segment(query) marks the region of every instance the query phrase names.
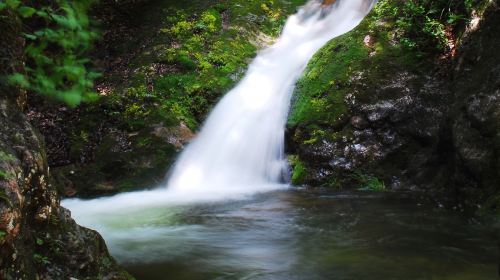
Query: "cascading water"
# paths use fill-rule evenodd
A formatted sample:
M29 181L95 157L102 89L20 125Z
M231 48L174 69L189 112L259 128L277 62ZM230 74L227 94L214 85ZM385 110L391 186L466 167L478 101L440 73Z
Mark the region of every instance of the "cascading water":
M283 153L283 132L293 86L311 56L330 39L355 27L369 10L375 0L337 0L334 6L322 6L320 0L313 0L290 18L280 39L271 47L261 52L251 65L246 76L216 107L196 139L185 151L172 171L167 186L161 186L155 190L129 193L89 201L65 200L62 205L69 208L78 223L96 230L103 235L113 256L138 279L149 280L176 279L188 280L207 279L270 279L274 280L309 279L496 279L498 262L497 242L497 230L480 222L471 225L461 216L420 206L406 195L397 200L393 194L386 198L384 194L351 195L323 191L315 195L309 192L291 191L270 192L243 200L234 200L252 194L282 187L281 176L286 166ZM85 262L80 265L83 272L98 269L93 263ZM100 256L98 260L103 266L111 260ZM33 249L44 251L48 248L44 245ZM50 243L49 235L40 237ZM70 241L79 236L69 236ZM74 252L80 256L86 252Z
M86 201L71 199L63 201L63 206L71 210L74 218L81 224L97 230L104 236L115 255L120 253L121 245L140 239L150 241L162 238L165 228L151 228L151 224L158 224L157 218L165 222L165 211L163 207L189 203L241 198L246 195L287 187L281 183L283 172L287 169L284 157L284 130L293 86L316 51L333 38L343 34L354 28L370 10L376 0L338 0L332 5L322 4L321 0L311 0L294 15L289 18L282 34L275 44L259 53L249 67L247 74L240 83L223 98L213 111L195 140L183 152L173 170L166 186L154 190L121 194L111 197Z
M331 6L324 4L319 1L311 1L296 14L290 17L281 36L274 45L261 52L251 64L246 75L240 83L223 98L210 115L198 136L187 148L178 161L168 182L168 187L171 191L202 192L213 192L225 194L236 192L258 191L262 186L278 184L282 178L283 171L287 169L284 153L284 131L291 95L294 85L315 52L331 39L345 33L355 27L371 8L372 2L363 0L341 0Z

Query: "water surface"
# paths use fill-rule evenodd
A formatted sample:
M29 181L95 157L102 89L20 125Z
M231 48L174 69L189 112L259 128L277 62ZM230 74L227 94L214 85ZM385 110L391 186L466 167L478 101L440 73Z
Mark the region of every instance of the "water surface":
M257 195L247 200L166 207L161 207L132 215L124 215L123 219L115 220L116 227L123 227L123 235L116 234L116 228L111 235L104 234L113 255L139 280L186 279L350 279L388 280L393 279L418 279L461 280L498 279L498 247L496 231L493 226L443 210L420 206L410 197L389 194L309 192L304 190L289 190Z

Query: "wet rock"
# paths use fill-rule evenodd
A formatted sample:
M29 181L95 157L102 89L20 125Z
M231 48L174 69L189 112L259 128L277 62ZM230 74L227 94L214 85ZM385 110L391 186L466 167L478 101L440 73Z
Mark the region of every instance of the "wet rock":
M353 116L350 121L351 125L355 128L360 130L364 129L368 127L368 123L363 117L359 116Z
M158 137L163 139L170 144L174 145L178 149L183 149L184 145L194 138L194 133L187 126L183 121L178 126L174 127L166 127L161 124L154 126L152 134Z
M60 206L58 195L49 170L43 141L41 136L32 126L23 112L25 94L22 90L0 83L0 279L68 279L73 276L82 279L130 279L130 276L119 267L109 254L101 237L95 232L77 225L66 210ZM14 13L1 13L0 30L9 30L1 34L5 37L0 42L0 76L9 75L13 72L22 72L24 44L19 25L20 21L10 18ZM85 264L85 269L73 264Z
M373 37L369 35L366 35L363 40L364 43L366 47L371 47L369 48L373 47L374 41Z
M0 97L0 121L1 125L0 142L0 169L8 171L8 175L0 179L0 231L4 233L0 245L0 279L66 279L70 276L77 276L83 279L101 276L108 279L128 279L128 275L119 268L108 253L102 238L95 232L78 226L71 218L68 212L60 206L55 187L51 182L43 144L38 133L31 126L19 108L8 100ZM44 240L42 246L36 244L37 239Z
M389 61L374 60L370 57L362 75L353 74L344 97L348 110L344 115L349 121L343 125L325 124L320 121L302 126L301 131L291 139L292 153L297 154L308 174L305 181L305 185L356 187L356 173L368 174L382 179L391 189L423 190L431 192L441 199L442 205L459 204L462 209L466 205L477 209L477 203L486 203L491 208L500 209L500 156L500 63L500 56L497 47L500 43L500 9L492 4L483 19L467 32L457 51L457 56L447 64L430 59L426 61L425 70L414 70L411 65L395 65ZM323 131L323 135L312 144L307 142L313 129ZM372 40L364 34L358 39L366 45ZM365 79L376 72L376 83ZM445 67L453 63L453 67Z
M395 110L394 103L393 103L389 101L382 101L378 103L373 105L367 105L362 108L362 111L366 114L369 121L373 123L373 122L377 122L382 120L387 117Z

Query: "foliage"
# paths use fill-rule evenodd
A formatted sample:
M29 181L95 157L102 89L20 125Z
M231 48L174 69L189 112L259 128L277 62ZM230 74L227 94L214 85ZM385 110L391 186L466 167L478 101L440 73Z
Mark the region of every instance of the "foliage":
M478 6L479 0L471 0L466 2L441 0L437 1L423 0L397 1L381 0L375 7L373 12L354 30L333 40L313 57L303 75L298 81L288 122L290 126L303 125L301 126L325 125L330 126L342 121L342 117L347 111L346 96L356 94L358 98L370 98L374 91L360 92L352 92L353 83L361 83L366 86L357 88L376 88L379 80L384 78L388 73L397 71L396 67L403 67L417 69L423 65L423 59L426 55L442 52L449 46L450 35L447 30L464 23L468 13ZM371 43L364 43L365 36L370 36ZM366 67L370 65L383 65L383 67L375 68Z
M247 35L242 31L233 29L224 30L222 26L222 17L220 9L211 8L206 10L196 17L191 18L180 12L174 17L167 18L170 28L163 28L162 32L174 41L175 43L165 50L162 57L165 63L176 65L180 68L178 72L158 77L155 81L155 92L161 92L158 97L162 99L163 107L170 109L178 119L185 122L191 127L195 127L200 119L207 114L208 110L221 94L229 89L241 76L242 70L246 65L247 59L255 54L256 48L249 41Z
M11 154L0 150L0 161L12 162L16 160L16 158Z
M37 253L36 252L33 256L34 260L38 263L43 265L47 265L51 264L49 258L41 254Z
M0 244L4 244L3 243L7 234L5 231L1 230L0 231Z
M362 64L364 59L368 56L369 52L358 39L360 31L354 31L354 32L340 37L333 41L317 53L310 62L304 74L297 83L292 110L290 114L289 121L289 125L304 124L308 124L314 121L326 124L331 124L336 122L347 110L344 98L349 80L353 73L354 65ZM335 64L330 62L335 60Z
M2 201L6 203L10 206L8 207L12 207L12 203L10 199L5 192L5 190L1 189L0 190L0 200L4 200Z
M289 156L289 161L291 165L293 170L291 180L292 184L297 185L299 185L303 183L305 178L307 174L307 170L304 164L299 160L297 156Z
M386 191L387 189L384 182L378 178L374 176L363 174L358 172L354 174L354 179L358 181L360 185L360 190L372 191L383 192L381 191Z
M13 155L0 150L0 161L11 162L15 161L16 159ZM13 175L11 173L5 170L0 169L0 180L4 180L11 179L9 178Z
M374 9L376 16L389 22L393 22L396 30L395 36L405 47L422 51L441 51L446 50L449 45L450 35L450 31L457 26L466 22L469 15L478 4L479 0L454 1L444 0L419 0L397 1L381 0Z
M44 241L42 239L38 238L36 238L36 244L40 246L44 245Z
M92 92L93 82L99 75L95 72L89 70L87 66L89 61L86 57L86 53L97 36L91 27L87 13L94 0L81 0L77 1L65 0L57 0L53 6L36 3L29 4L29 1L12 0L0 1L0 10L11 9L17 13L25 26L29 26L28 31L24 33L27 43L25 51L27 62L24 73L14 73L8 79L11 83L40 94L63 101L71 106L75 106L84 101L91 101L96 99L97 95Z
M0 170L0 179L4 179L8 178L8 173L6 171L2 170Z
M180 8L173 4L164 10L161 24L151 44L146 51L131 62L129 67L134 68L132 77L122 86L118 86L98 103L87 110L89 115L102 115L102 107L106 108L106 115L100 118L111 119L121 130L138 131L152 124L162 123L168 127L183 122L193 129L197 128L215 102L241 78L249 61L256 53L255 38L260 34L274 35L274 28L281 28L287 13L292 12L295 7L305 0L283 1L265 1L265 9L260 1L253 1L243 4L238 0L232 0L223 3L213 4L202 2L193 2ZM159 73L150 70L156 66L167 70ZM80 133L79 129L72 134L79 138ZM91 128L86 126L85 130Z
M126 8L135 7L133 23L128 21L130 13L116 17L120 28L132 28L134 37L104 38L102 51L96 50L99 57L108 57L109 48L113 50L113 58L119 58L122 62L107 71L103 84L98 84L102 95L97 102L80 106L68 121L59 119L54 123L63 127L70 153L60 153L67 161L75 164L52 169L62 183L65 177L74 182L76 189L81 190L80 194L86 194L98 189L97 185L105 183L108 190L110 186L117 191L151 186L164 176L167 166L171 165L179 148L171 144L165 135L176 130L182 122L193 130L197 128L215 102L241 78L250 59L256 54L257 38L263 33L270 37L273 27L279 25L287 15L306 0L244 1L239 0L219 1L174 1L168 0L143 7L132 4ZM274 22L262 8L264 2L272 11L281 10L279 21ZM110 26L111 31L118 27ZM141 25L135 26L138 21Z

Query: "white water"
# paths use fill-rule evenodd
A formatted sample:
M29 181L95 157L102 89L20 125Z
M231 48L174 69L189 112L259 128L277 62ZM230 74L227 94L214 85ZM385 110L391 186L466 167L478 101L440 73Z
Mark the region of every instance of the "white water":
M222 195L258 190L262 186L270 184L279 184L287 167L284 155L284 129L288 113L289 103L293 87L312 56L328 41L354 28L370 9L369 2L362 0L341 0L335 7L321 8L321 1L311 1L295 15L290 17L281 36L273 46L261 52L251 64L246 75L240 83L222 99L213 111L196 139L187 148L178 161L168 182L168 189L175 192L179 191L191 194L198 193L216 192Z
M240 83L224 97L214 109L196 138L183 152L173 170L166 186L156 190L121 194L113 197L85 201L72 199L63 201L63 205L71 210L74 218L81 224L99 230L113 247L113 238L125 238L123 234L138 236L137 230L138 223L130 222L130 226L136 226L135 230L129 234L115 227L117 223L127 224L128 220L144 220L151 210L164 206L179 204L243 198L248 195L286 187L282 182L283 174L287 168L284 156L284 131L291 95L294 85L314 53L330 40L353 29L370 10L375 0L338 0L334 6L322 8L320 0L311 0L297 14L290 17L281 36L274 45L260 52L250 66L246 75ZM149 239L154 232L146 228L141 231Z

